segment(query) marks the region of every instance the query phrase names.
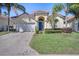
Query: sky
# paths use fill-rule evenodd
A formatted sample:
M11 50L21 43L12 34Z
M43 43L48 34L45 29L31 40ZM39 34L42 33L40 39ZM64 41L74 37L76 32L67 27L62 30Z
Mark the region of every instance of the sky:
M52 9L55 4L56 3L18 3L22 5L26 8L26 12L30 14L32 14L33 11L38 10L47 10L49 13L50 15L52 13ZM15 12L12 10L11 9L10 15L12 16L16 16ZM59 12L60 14L65 15L65 12L62 10L63 11ZM20 11L18 11L19 16L21 14L23 13ZM6 11L7 12L4 8L2 12L4 13Z

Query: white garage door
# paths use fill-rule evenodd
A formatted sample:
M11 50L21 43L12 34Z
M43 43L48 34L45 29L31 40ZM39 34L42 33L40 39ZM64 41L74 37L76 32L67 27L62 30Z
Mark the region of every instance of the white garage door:
M23 24L17 24L16 27L16 31L18 31L21 32L19 31L26 32L34 32L35 30L35 23L25 23Z

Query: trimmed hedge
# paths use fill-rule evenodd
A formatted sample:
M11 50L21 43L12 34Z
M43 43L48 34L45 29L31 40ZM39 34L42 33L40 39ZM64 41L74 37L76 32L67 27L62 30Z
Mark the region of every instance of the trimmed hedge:
M54 30L62 30L62 28L54 28Z
M72 29L70 28L64 28L62 29L59 28L55 29L45 29L45 33L63 33L61 32L67 33L71 33L72 31ZM40 31L36 28L36 33L38 34L42 32L38 32Z

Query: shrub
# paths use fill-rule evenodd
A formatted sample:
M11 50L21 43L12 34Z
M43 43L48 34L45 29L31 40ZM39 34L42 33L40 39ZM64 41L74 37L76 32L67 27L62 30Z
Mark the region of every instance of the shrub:
M62 30L62 28L54 28L54 30Z
M72 28L63 28L63 32L66 33L71 33L72 32Z
M62 30L57 30L47 29L46 28L45 33L62 33Z
M38 28L36 26L35 31L37 35L39 32Z

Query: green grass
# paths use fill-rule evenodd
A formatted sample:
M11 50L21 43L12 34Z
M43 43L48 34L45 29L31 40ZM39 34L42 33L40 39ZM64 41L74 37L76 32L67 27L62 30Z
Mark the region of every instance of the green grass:
M10 33L8 32L0 32L0 36L3 35Z
M32 48L39 52L41 54L79 54L79 33L73 33L69 34L68 32L68 34L64 33L53 33L51 34L36 34L34 35L32 40L30 44Z

